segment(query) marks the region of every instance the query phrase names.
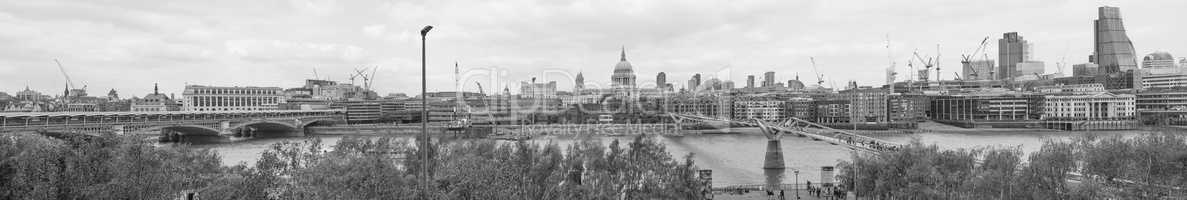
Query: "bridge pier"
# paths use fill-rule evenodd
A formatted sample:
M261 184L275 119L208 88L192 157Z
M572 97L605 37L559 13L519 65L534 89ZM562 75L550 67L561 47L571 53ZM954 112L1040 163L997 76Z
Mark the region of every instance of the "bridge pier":
M784 159L782 151L781 144L779 140L769 140L767 143L767 150L765 154L764 165L763 169L784 169L785 167Z
M294 136L305 136L305 132L306 132L305 128L301 119L293 119L293 127L295 127L295 129L293 133Z
M228 121L220 121L219 124L219 135L231 135L233 134L230 129L230 122Z
M158 139L159 142L179 142L181 137L180 134L175 131L170 130L166 129L161 129L160 131L160 135Z
M782 149L780 139L782 135L780 131L770 127L760 121L755 120L761 130L768 139L766 151L764 159L764 169L782 169L786 168Z

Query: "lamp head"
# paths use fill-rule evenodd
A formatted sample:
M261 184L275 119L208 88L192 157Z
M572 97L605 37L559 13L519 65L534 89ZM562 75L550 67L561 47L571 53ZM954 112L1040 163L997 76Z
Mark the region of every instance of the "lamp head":
M430 24L430 26L425 26L420 32L421 36L423 37L427 35L427 33L433 28Z

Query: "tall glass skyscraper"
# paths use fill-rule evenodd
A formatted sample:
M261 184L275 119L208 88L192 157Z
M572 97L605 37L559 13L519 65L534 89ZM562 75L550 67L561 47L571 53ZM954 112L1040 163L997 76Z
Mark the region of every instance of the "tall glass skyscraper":
M1123 72L1129 70L1133 70L1138 68L1134 48L1124 29L1120 15L1119 8L1105 6L1098 8L1098 19L1094 20L1095 40L1095 60L1101 71L1105 73Z

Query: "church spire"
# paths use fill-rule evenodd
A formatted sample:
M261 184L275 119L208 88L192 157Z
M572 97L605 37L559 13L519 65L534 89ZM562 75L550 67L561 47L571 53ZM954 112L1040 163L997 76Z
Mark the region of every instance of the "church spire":
M154 83L154 93L152 94L156 95L159 95L159 92L158 83Z
M625 54L625 46L622 46L621 56L620 60L622 61L626 61Z

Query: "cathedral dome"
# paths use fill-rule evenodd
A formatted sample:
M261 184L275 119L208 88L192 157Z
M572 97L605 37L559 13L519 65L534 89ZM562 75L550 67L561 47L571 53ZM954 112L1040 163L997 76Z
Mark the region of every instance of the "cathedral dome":
M629 61L625 60L625 58L624 58L618 63L617 63L615 67L613 72L616 74L621 73L633 73L633 67L630 63Z
M620 62L616 64L611 78L612 80L612 86L616 88L633 88L635 85L636 78L633 72L633 66L626 60L625 55L625 48L624 48L621 55Z

